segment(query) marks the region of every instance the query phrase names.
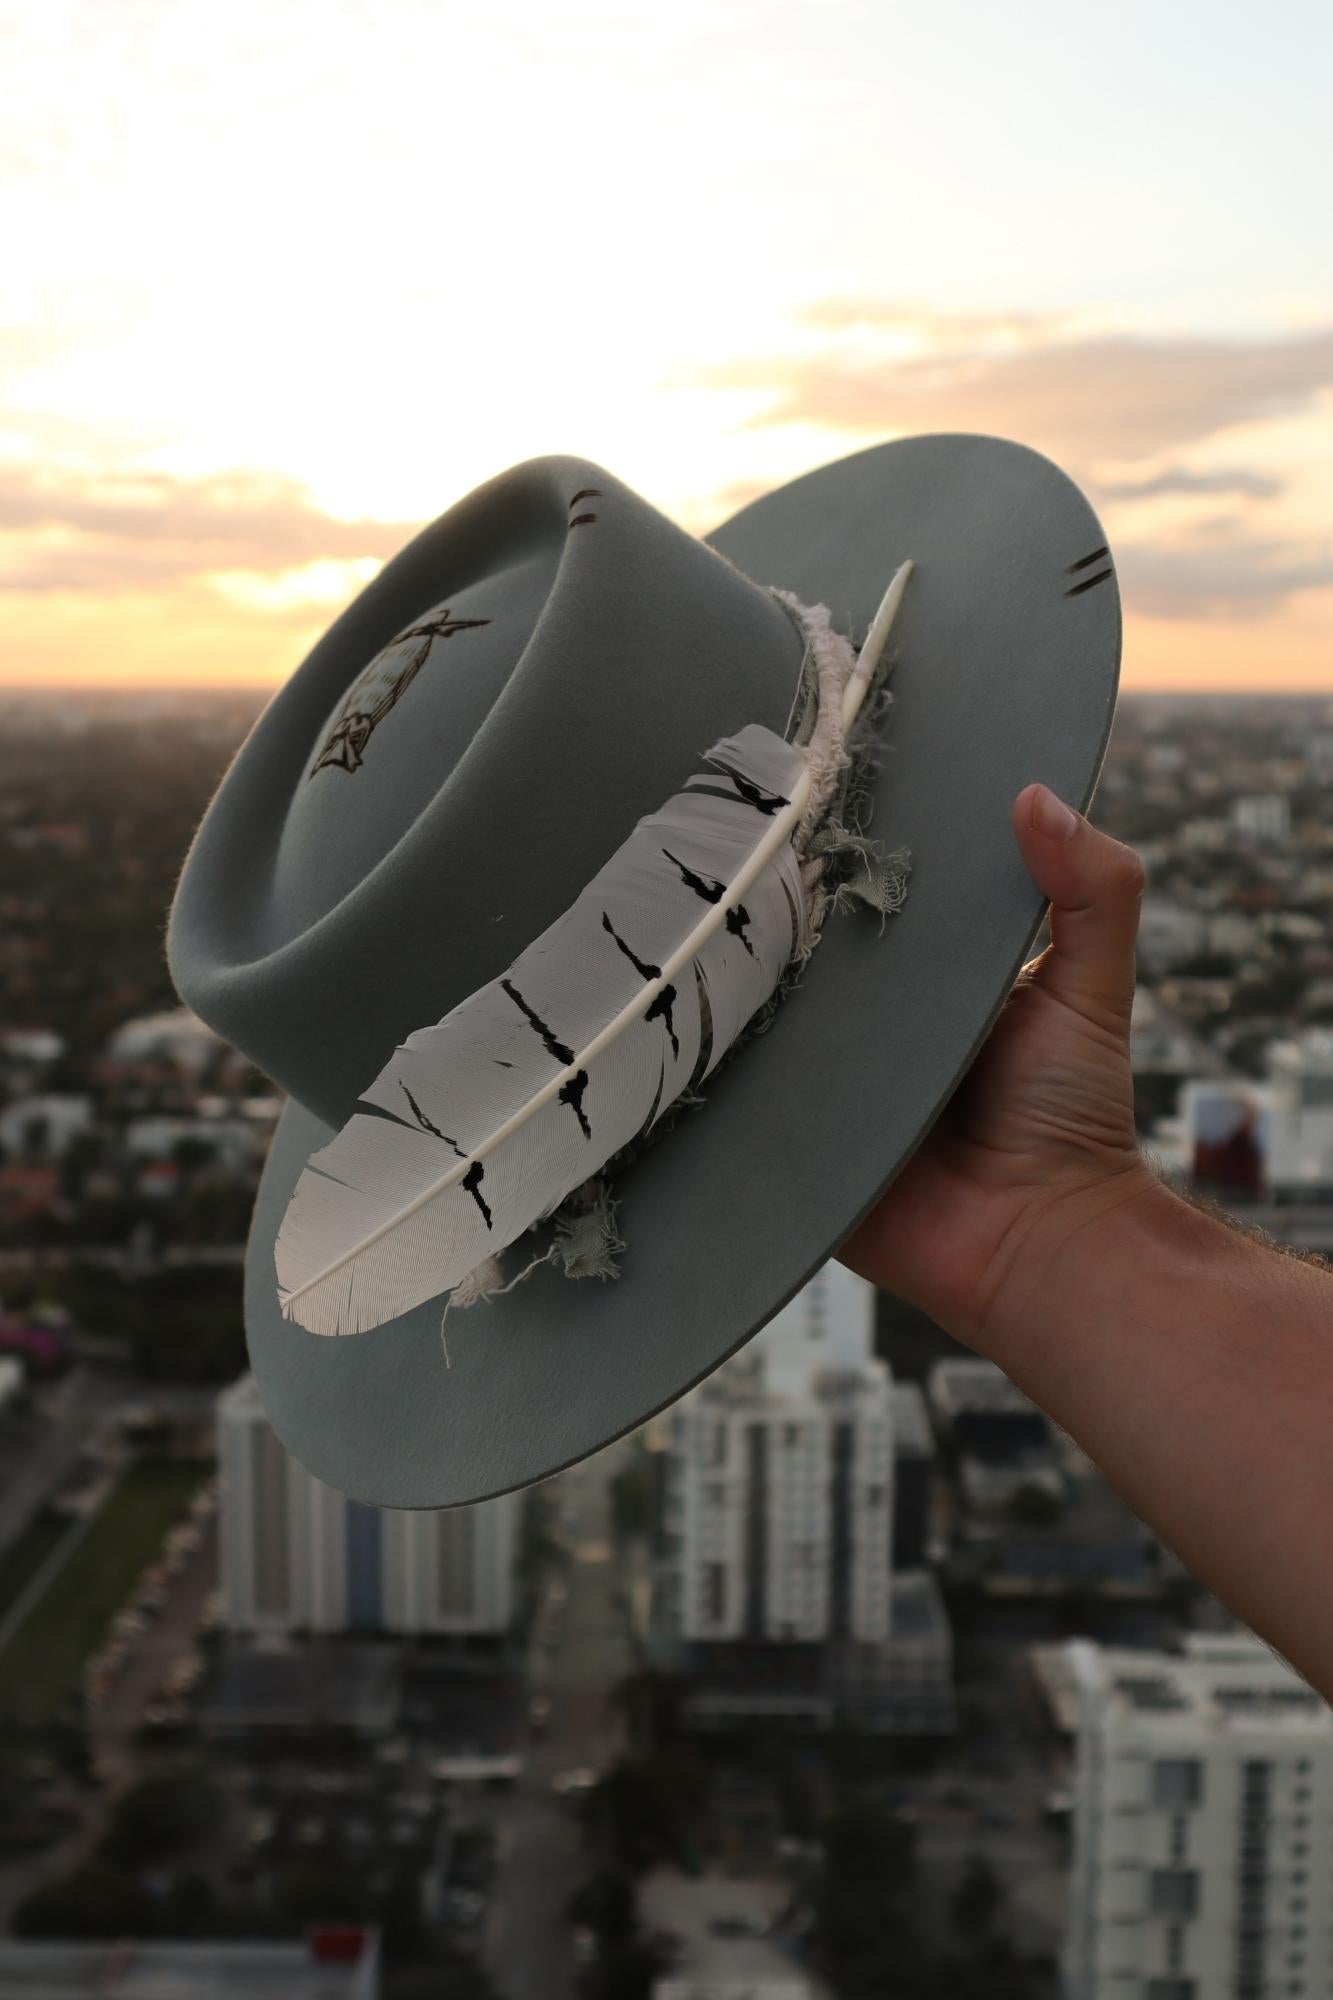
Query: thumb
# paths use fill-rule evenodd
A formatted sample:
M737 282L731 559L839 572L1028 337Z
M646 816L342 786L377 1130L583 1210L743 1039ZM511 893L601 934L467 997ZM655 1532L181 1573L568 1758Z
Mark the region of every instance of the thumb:
M1143 863L1134 851L1097 830L1042 785L1034 783L1020 792L1013 808L1013 826L1020 850L1034 881L1049 900L1052 949L1042 962L1041 981L1043 988L1088 1016L1125 1025L1134 994L1134 949L1144 877Z

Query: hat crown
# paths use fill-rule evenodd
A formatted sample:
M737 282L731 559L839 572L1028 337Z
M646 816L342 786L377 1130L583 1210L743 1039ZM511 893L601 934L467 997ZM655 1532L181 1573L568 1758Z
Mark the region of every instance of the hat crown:
M783 731L798 687L803 645L788 617L766 592L595 464L564 457L528 461L478 489L416 537L343 614L261 715L200 826L181 878L167 939L172 972L182 996L216 1029L324 1122L338 1125L397 1043L495 977L567 907L641 817L677 789L715 738L753 720Z

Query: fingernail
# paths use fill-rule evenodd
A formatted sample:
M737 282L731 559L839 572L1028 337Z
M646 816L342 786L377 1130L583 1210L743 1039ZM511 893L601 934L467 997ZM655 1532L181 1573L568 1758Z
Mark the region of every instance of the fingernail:
M1031 822L1036 829L1050 839L1066 841L1072 837L1079 823L1077 814L1044 785L1038 785L1032 801Z

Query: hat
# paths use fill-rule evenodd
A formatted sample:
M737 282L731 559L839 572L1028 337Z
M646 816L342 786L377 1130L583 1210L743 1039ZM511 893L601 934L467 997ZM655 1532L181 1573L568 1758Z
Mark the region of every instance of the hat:
M270 1422L309 1471L358 1500L400 1508L472 1503L545 1477L642 1423L704 1377L772 1317L861 1221L933 1123L994 1020L1044 914L1010 831L1012 799L1033 778L1086 806L1109 735L1122 639L1118 591L1102 528L1078 487L1036 451L1002 439L949 434L895 440L823 467L758 500L700 542L597 466L568 456L537 459L500 474L421 532L343 613L261 715L204 817L184 867L169 925L168 958L181 997L289 1094L257 1197L246 1260L245 1311L251 1363ZM706 1079L701 1108L671 1120L613 1179L623 1253L615 1282L572 1282L548 1262L501 1294L441 1324L445 1290L351 1337L328 1338L284 1314L274 1247L307 1164L353 1119L385 1118L359 1102L403 1044L495 982L569 910L647 816L711 788L696 775L720 742L795 737L809 683L810 631L775 592L828 610L837 632L863 639L892 573L914 564L892 632L892 699L876 750L871 831L885 847L911 850L910 892L887 926L866 913L831 914L805 969L766 1027ZM423 1144L447 1136L415 1103Z

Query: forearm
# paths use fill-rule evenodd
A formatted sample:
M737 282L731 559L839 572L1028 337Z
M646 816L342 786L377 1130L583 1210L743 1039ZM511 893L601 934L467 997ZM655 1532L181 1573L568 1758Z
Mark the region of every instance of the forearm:
M1086 1450L1131 1506L1207 1586L1295 1665L1326 1698L1333 1698L1333 1273L1255 1241L1158 1188L1143 1199L1030 1261L1029 1274L1009 1285L986 1332L985 1351Z

